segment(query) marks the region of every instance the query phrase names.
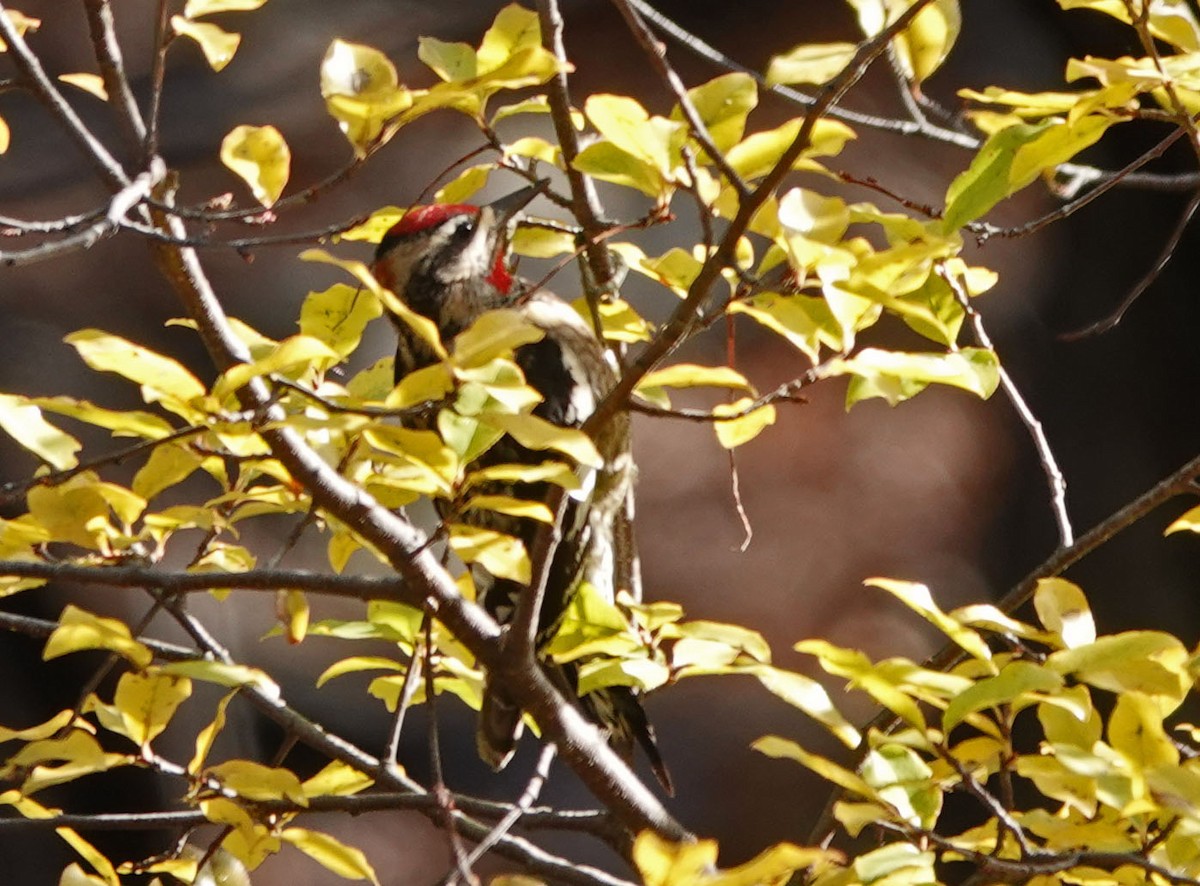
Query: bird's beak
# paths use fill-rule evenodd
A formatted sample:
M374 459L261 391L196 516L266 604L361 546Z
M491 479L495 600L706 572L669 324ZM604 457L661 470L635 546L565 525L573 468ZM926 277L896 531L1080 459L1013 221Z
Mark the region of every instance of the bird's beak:
M504 262L515 221L520 212L536 197L545 191L549 184L549 179L541 179L533 184L498 199L481 207L478 226L478 236L485 237L491 258L489 266L494 266L499 262Z
M498 227L507 227L530 202L545 191L550 183L548 179L541 179L533 184L498 199L482 207L482 212L491 214L485 219L489 224Z

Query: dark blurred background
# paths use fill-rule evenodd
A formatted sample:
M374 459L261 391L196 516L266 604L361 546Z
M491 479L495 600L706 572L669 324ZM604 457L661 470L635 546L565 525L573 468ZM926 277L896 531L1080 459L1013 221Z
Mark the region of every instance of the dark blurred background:
M813 387L806 405L783 407L777 425L737 453L742 495L755 534L747 550L732 499L727 459L707 426L638 417L639 532L647 597L681 601L691 617L732 621L763 631L782 666L813 672L790 644L811 635L862 648L874 656L925 657L940 639L862 578L879 575L925 581L944 608L997 598L1053 550L1056 540L1044 477L1027 433L1001 395L983 403L962 392L932 390L894 409L874 400L845 413L842 382ZM1194 393L1200 377L1196 234L1186 232L1173 262L1113 332L1071 344L1058 336L1107 314L1151 267L1187 196L1120 188L1070 219L1023 240L992 240L969 259L1000 271L1000 284L979 302L1001 357L1041 421L1065 474L1075 531L1087 529L1196 453L1200 433ZM230 190L249 199L215 159L222 135L238 123L276 124L293 147L292 189L316 181L347 162L350 150L323 108L317 86L317 65L333 37L375 45L393 58L410 85L427 85L433 75L415 60L418 35L476 43L501 3L292 0L219 21L245 38L228 70L214 75L191 44L169 52L162 152L182 174L182 202L197 202ZM754 754L748 742L774 731L836 756L836 742L749 679L689 680L647 703L679 789L670 807L697 833L721 840L723 864L740 862L777 839L804 842L827 790L800 767ZM138 238L126 235L31 268L0 269L0 390L36 394L69 393L113 406L135 406L136 391L88 372L61 339L73 330L96 325L181 357L205 380L213 374L194 334L163 323L182 312ZM964 4L964 31L947 65L925 86L928 94L957 111L956 88L997 84L1025 90L1058 89L1068 56L1140 53L1129 32L1085 11L1066 14L1045 0ZM1142 626L1170 629L1192 644L1198 622L1195 539L1160 536L1183 502L1149 516L1069 573L1088 590L1102 632ZM313 639L297 649L259 638L274 623L270 599L246 595L222 606L194 600L201 617L244 658L282 678L290 702L374 753L380 751L389 717L353 677L313 690L313 676L349 648ZM448 162L479 144L468 121L449 112L428 116L404 131L345 185L281 219L275 232L314 229L386 203L408 204ZM43 220L100 206L105 197L76 150L30 99L10 91L0 96L0 111L13 127L13 147L0 160L0 214ZM852 14L839 0L730 3L660 0L660 10L740 62L763 69L771 56L801 42L855 39ZM229 312L277 339L293 333L303 295L336 279L288 247L256 250L251 260L226 250L205 251L204 262ZM672 104L609 3L564 2L576 100L594 91L630 92L661 114ZM862 130L834 166L878 181L917 203L940 205L948 183L971 159L962 149ZM43 666L38 643L6 635L0 638L0 723L27 726L68 704L98 661L81 654ZM386 884L431 883L447 869L447 844L421 817L396 815L358 820L335 816L313 823L365 849ZM471 715L452 699L439 706L452 788L512 797L527 777L536 754L530 741L503 776L490 776L474 756ZM21 10L46 22L31 42L53 74L94 69L82 8L56 0L26 0ZM82 811L151 809L183 788L126 774L83 782L46 798ZM0 869L6 882L51 883L71 856L55 836L0 830ZM738 330L738 366L765 390L804 371L803 358L778 339L746 324ZM130 618L147 606L127 593L61 588L4 601L5 608L53 618L65 600ZM126 56L139 96L145 96L156 3L127 0L115 6ZM1085 160L1115 169L1161 138L1163 130L1116 126ZM257 886L330 883L324 869L287 850L255 874ZM243 710L223 740L226 754L271 756L280 738ZM873 71L848 98L850 107L896 117L901 106L890 78ZM1036 184L988 217L1000 226L1024 222L1054 208L1055 201ZM90 835L117 854L135 857L164 848L162 835ZM112 146L120 141L104 105L80 92L71 101ZM672 44L669 57L690 86L722 73ZM560 766L546 791L550 801L587 806L588 796ZM694 237L684 219L639 241L653 254ZM426 771L425 731L414 722L403 761L415 775ZM7 444L0 451L0 481L26 476L35 465ZM765 128L801 112L766 96L750 125ZM629 295L653 317L669 309L662 293L631 280ZM681 356L705 363L724 360L723 335L691 344ZM164 735L161 750L176 760L191 756L186 728ZM605 191L610 213L631 218L646 208L635 198ZM1197 165L1181 142L1154 169L1186 172ZM289 556L288 565L321 567L324 545L317 540ZM198 693L192 727L211 716L212 693ZM390 349L382 327L364 349L374 359ZM840 193L892 209L878 194L846 187ZM579 291L570 269L554 283L567 296ZM872 711L847 699L848 713L864 721ZM365 259L366 248L347 243L340 253ZM354 607L329 607L320 612L353 617ZM592 850L589 860L612 866L613 858ZM496 194L516 184L495 176Z

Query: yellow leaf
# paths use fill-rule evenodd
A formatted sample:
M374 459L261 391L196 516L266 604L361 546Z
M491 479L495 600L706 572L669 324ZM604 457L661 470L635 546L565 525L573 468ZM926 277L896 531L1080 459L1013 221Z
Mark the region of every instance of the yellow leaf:
M322 770L303 782L303 788L307 797L324 796L351 796L371 787L375 783L372 778L340 761L329 762Z
M169 397L183 404L205 394L205 387L177 361L115 335L91 328L67 335L65 341L73 346L87 365L94 370L112 372L140 385L149 403Z
M74 712L69 710L63 710L50 719L40 724L20 730L15 730L0 726L0 743L15 740L26 742L41 740L48 738L56 734L75 718Z
M362 157L380 138L387 122L412 106L413 94L399 83L395 68L382 52L367 46L335 39L327 51L321 66L320 79L321 92L328 111L334 118L358 155Z
M28 743L7 760L5 766L7 772L25 770L30 771L21 786L22 793L27 796L54 785L63 784L91 774L130 764L132 760L128 755L105 752L92 734L76 728L62 738L51 738Z
M524 584L530 582L532 566L523 542L513 536L487 529L455 523L449 526L449 546L464 563L477 563L495 577L508 579Z
M364 263L338 259L324 250L318 249L310 249L299 254L302 260L331 264L340 268L350 274L379 299L388 310L406 323L430 348L439 359L446 359L447 353L441 342L436 325L429 319L415 312L388 290L381 287Z
M671 843L648 829L638 834L635 840L632 853L634 863L646 886L681 886L706 882L717 861L718 845L715 840L699 840L689 843Z
M877 799L876 791L857 774L819 755L812 753L793 741L776 736L767 735L752 743L752 748L770 757L794 760L833 784L866 799Z
M28 32L37 31L41 24L41 20L33 18L15 10L7 10L1 14L6 16L15 29L18 35L23 36ZM0 52L7 52L7 45L0 39Z
M1181 531L1190 531L1194 533L1200 533L1200 504L1190 509L1170 524L1163 534L1170 534Z
M479 415L480 420L510 435L523 446L537 450L555 450L569 456L579 464L599 468L604 462L589 436L577 429L558 426L536 416L527 414L518 415L489 412Z
M89 649L104 649L118 653L140 668L148 666L153 659L153 653L143 644L133 638L127 625L116 619L99 617L69 604L60 616L58 625L47 640L43 652L43 660L49 660L71 652Z
M836 42L821 44L804 44L771 59L767 73L767 79L769 84L825 84L843 70L853 57L858 47L852 43Z
M10 435L20 445L59 470L75 467L79 463L76 454L82 447L79 441L45 421L39 408L24 397L14 395L0 394L0 427Z
M862 400L873 397L883 397L891 406L916 395L931 383L945 384L963 389L985 399L992 395L999 383L999 361L992 351L979 348L967 348L943 354L902 353L866 347L851 358L839 358L829 361L821 371L822 378L846 374L852 377L847 389L847 408Z
M687 363L678 363L646 374L638 384L638 388L713 386L744 390L751 390L750 384L740 372L728 366L704 366Z
M237 692L230 692L219 700L213 720L201 729L196 736L194 754L187 767L187 772L194 777L202 769L214 742L224 727L226 720L225 713L229 703L235 696Z
M120 677L114 696L114 705L122 716L126 727L125 734L141 747L145 748L166 728L178 707L191 693L191 681L184 677L178 677L154 671L143 673L127 672Z
M328 834L301 828L286 828L280 834L281 838L297 848L342 878L356 880L368 880L378 886L379 882L372 867L361 850L344 844Z
M0 154L6 153L11 143L11 131L4 119L0 116Z
M899 65L918 83L934 72L946 58L958 35L962 23L958 0L936 0L920 11L904 30L893 40ZM911 0L849 0L850 5L856 9L862 30L869 37L875 36L911 5Z
M198 659L166 663L159 667L159 672L168 675L182 676L221 686L232 688L251 686L269 698L278 698L280 694L280 686L264 671L255 667L212 660Z
M418 37L418 58L435 72L442 80L450 82L466 80L476 77L478 70L475 49L468 44L459 42L450 43L431 37Z
M1173 710L1183 699L1192 683L1186 667L1188 652L1178 638L1166 633L1155 631L1130 631L1119 634L1099 637L1094 643L1055 652L1047 659L1047 666L1064 675L1069 674L1086 683L1117 693L1136 691L1155 697L1165 710Z
M265 4L268 0L187 0L184 10L184 16L189 19L194 19L209 15L223 12L256 10Z
M1155 699L1138 692L1125 692L1118 695L1108 722L1108 739L1112 747L1141 769L1150 769L1160 766L1176 766L1179 762L1179 751L1164 730L1162 708Z
M182 16L174 15L171 19L171 24L175 34L192 39L199 45L207 61L214 71L219 72L230 63L240 43L241 35L227 32L215 24L194 22Z
M456 366L467 368L480 367L499 356L506 354L523 345L539 341L544 337L545 331L526 320L519 311L508 309L487 311L479 317L465 330L454 338L453 359Z
M327 361L329 366L339 361L339 355L327 345L318 339L303 335L296 335L282 341L265 356L250 363L237 364L226 371L213 386L213 396L223 398L235 392L255 378L278 372L284 372L297 366L307 367Z
M584 108L585 115L605 138L619 149L651 165L662 176L669 178L677 162L678 140L685 131L683 123L659 117L651 117L637 101L627 96L603 94L594 94L587 99Z
M151 499L162 491L183 481L201 466L203 457L184 446L169 444L156 446L146 463L135 474L132 485L133 492L147 500Z
M716 405L713 409L713 416L739 416L714 422L713 427L720 445L728 449L733 449L755 438L768 426L774 424L776 417L776 409L772 404L766 404L743 415L738 415L755 402L750 398L742 398L732 403Z
M271 767L249 760L231 760L205 770L205 776L216 779L225 787L241 797L252 800L275 800L286 799L301 806L307 806L308 802L298 778L292 771L284 768Z
M755 668L750 671L768 690L821 723L850 748L858 747L861 742L861 734L835 707L826 689L818 682L804 675L764 665Z
M884 578L871 578L864 581L866 585L876 587L891 594L915 612L931 623L965 651L980 660L987 661L991 660L991 652L986 643L979 634L963 625L944 613L933 600L929 587L920 583Z
M554 516L545 503L537 501L531 501L504 495L478 495L468 499L466 509L486 510L508 515L530 519L545 523L553 523Z
M1095 642L1096 637L1095 624L1086 598L1080 588L1073 583L1061 578L1051 578L1038 580L1034 598L1034 605L1039 619L1048 631L1061 637L1063 645L1069 649Z
M752 77L739 71L719 76L701 85L688 90L687 94L702 121L705 125L714 144L719 150L726 151L742 138L748 114L758 104L757 85ZM677 108L672 111L672 119L682 119L682 112Z
M116 437L130 436L157 439L170 435L174 430L168 422L159 416L148 412L112 410L97 406L87 401L63 396L29 398L29 402L37 406L44 411L67 416L92 425L111 430Z
M290 150L281 133L273 126L239 125L229 132L222 141L220 152L221 161L248 184L255 198L263 205L269 207L279 199L289 178L291 157Z
M70 73L57 76L59 80L74 86L87 92L102 100L107 101L108 97L103 80L99 75L88 73Z

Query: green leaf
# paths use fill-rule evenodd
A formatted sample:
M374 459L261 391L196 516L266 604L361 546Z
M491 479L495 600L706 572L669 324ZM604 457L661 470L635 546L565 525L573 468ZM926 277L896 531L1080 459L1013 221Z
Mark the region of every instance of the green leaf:
M781 336L807 356L813 364L819 362L821 345L837 351L842 349L842 331L840 323L833 315L826 299L802 295L783 295L775 293L761 293L747 300L731 304L727 310L732 314L745 314L760 324Z
M875 883L892 885L907 884L925 884L938 882L934 868L935 854L931 851L923 851L911 843L900 842L886 845L854 857L853 870L862 886L870 886Z
M253 666L206 660L168 662L158 667L162 674L183 676L200 681L230 688L253 687L259 690L261 694L271 698L279 698L280 687L266 672Z
M290 175L291 152L283 136L274 126L262 126L240 125L231 130L222 141L220 156L222 163L246 182L255 198L265 207L270 207L280 198Z
M802 44L783 54L771 58L767 73L767 80L771 85L803 83L821 85L832 79L846 67L857 51L857 45L852 43L836 42L820 44Z
M297 848L340 877L352 880L368 880L378 886L379 882L372 867L362 851L342 843L335 838L327 834L302 828L290 827L282 830L280 834L281 839Z
M193 375L178 362L120 337L94 329L86 329L66 336L65 341L73 346L87 365L94 370L112 372L140 385L148 402L167 400L182 404L205 395L206 389Z
M1020 123L1007 127L992 135L981 148L966 171L955 178L947 191L942 230L951 232L984 215L1001 200L1030 184L1041 172L1065 162L1099 139L1116 118L1098 115L1089 115L1070 123L1054 119L1031 123Z
M1060 675L1030 662L1014 661L1004 666L997 675L980 680L952 698L943 715L943 729L947 734L959 723L969 715L981 710L1011 704L1018 700L1034 701L1033 693L1053 693L1064 685Z
M444 81L459 81L474 78L477 74L477 62L475 49L466 43L448 43L432 37L418 37L418 58L429 67Z
M42 410L27 398L15 395L0 394L0 427L20 445L55 468L61 470L72 468L79 464L76 454L83 446L78 440L47 422L42 416Z
M464 203L475 194L486 186L491 172L497 168L495 164L489 163L467 167L454 179L438 190L434 196L434 202L441 204L457 204Z
M932 770L912 749L896 744L888 744L868 752L860 768L862 779L877 791L877 796L891 807L899 818L914 826L929 829L934 827L942 806L942 792L934 780Z
M68 653L88 649L104 649L119 654L139 668L147 667L153 659L153 654L149 648L133 638L127 625L116 619L100 617L68 604L60 616L58 625L47 640L43 650L43 660L47 661Z
M213 70L218 72L224 69L231 61L240 43L240 35L227 32L215 24L194 22L182 16L176 15L171 17L170 22L175 35L191 38L199 45L208 63Z

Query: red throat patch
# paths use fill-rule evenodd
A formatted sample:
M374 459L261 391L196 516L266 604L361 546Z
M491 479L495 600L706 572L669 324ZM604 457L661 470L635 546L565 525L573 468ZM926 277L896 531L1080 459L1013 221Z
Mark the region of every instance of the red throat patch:
M418 206L409 211L385 233L382 243L392 238L404 237L437 225L454 216L479 213L479 207L468 204L436 204L425 206ZM502 249L497 255L494 266L486 279L499 292L509 294L512 288L514 279L507 266L505 255L506 250ZM390 289L394 283L386 272L385 263L381 262L376 265L375 272L380 283Z

